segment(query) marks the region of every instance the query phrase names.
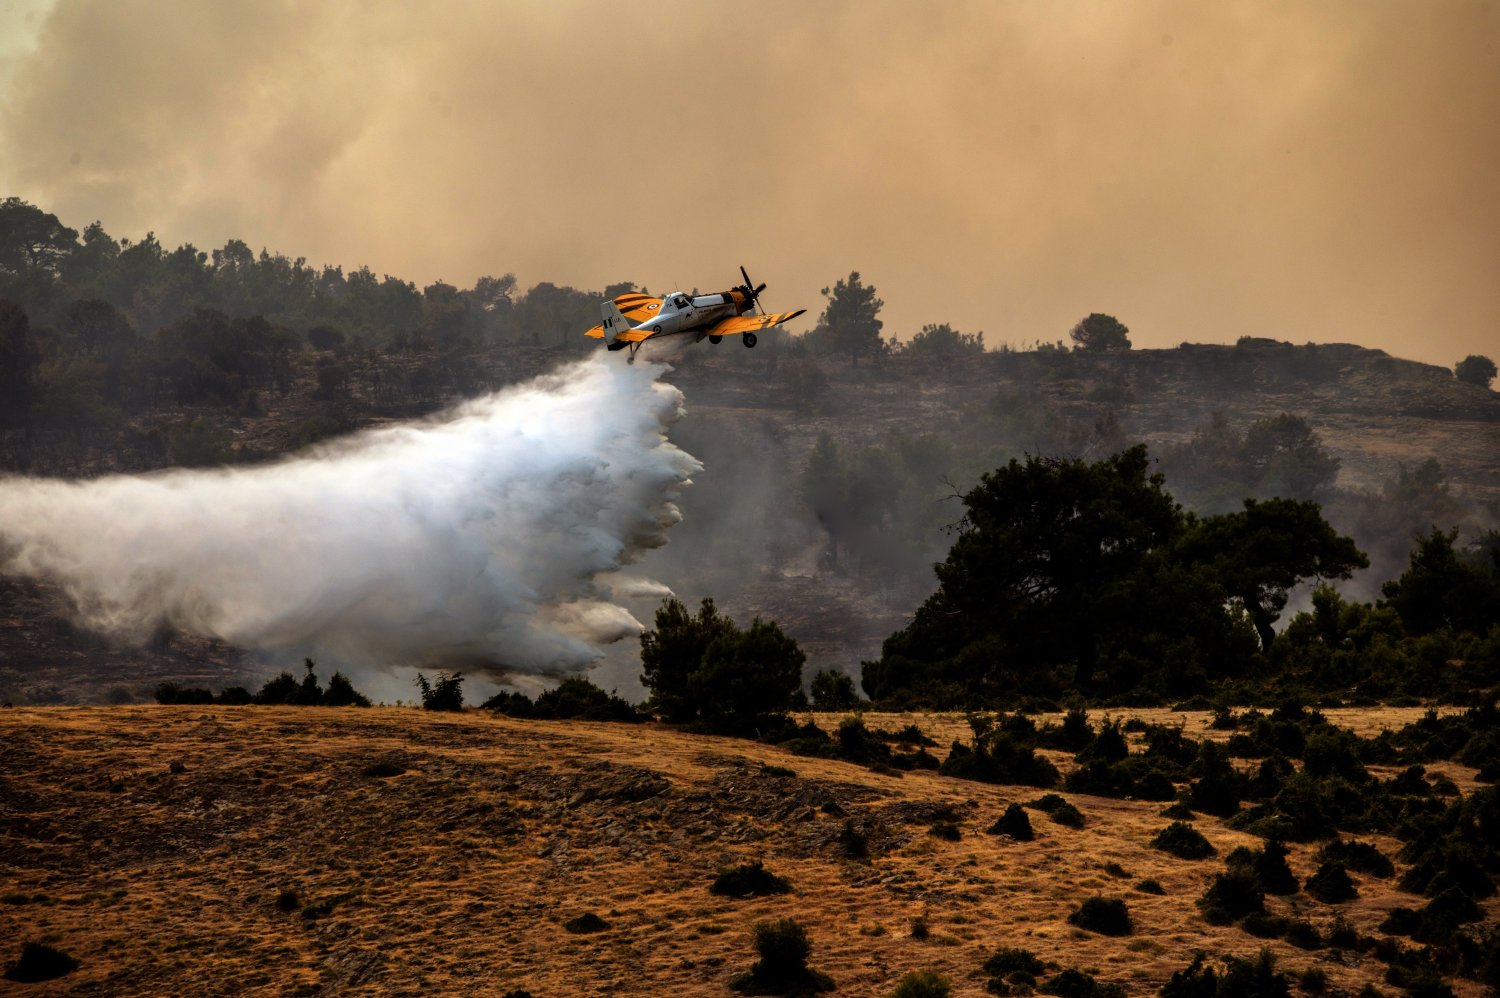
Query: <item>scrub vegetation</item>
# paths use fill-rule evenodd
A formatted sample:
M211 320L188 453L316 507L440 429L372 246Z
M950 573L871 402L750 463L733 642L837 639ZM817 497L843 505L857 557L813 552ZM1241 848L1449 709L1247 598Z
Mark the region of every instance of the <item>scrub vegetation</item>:
M854 271L826 287L824 312L805 336L768 336L750 373L707 344L681 358L672 378L695 406L679 443L709 462L659 563L679 593L641 615L639 696L577 675L464 704L464 677L506 678L503 662L417 662L415 708L375 706L341 672L265 675L234 648L163 626L146 647L125 649L68 625L65 596L43 584L1 580L0 861L14 874L0 899L5 978L97 993L312 992L558 994L592 987L612 993L1125 995L1475 994L1500 988L1500 536L1495 533L1493 364L1478 356L1435 370L1348 345L1293 345L1249 336L1232 346L1135 351L1122 320L1092 312L1060 340L1018 350L938 321L888 340L877 290ZM595 347L578 334L627 282L594 292L485 276L468 289L309 265L232 241L211 253L77 230L14 197L0 204L0 470L72 477L266 462L351 429L426 415Z

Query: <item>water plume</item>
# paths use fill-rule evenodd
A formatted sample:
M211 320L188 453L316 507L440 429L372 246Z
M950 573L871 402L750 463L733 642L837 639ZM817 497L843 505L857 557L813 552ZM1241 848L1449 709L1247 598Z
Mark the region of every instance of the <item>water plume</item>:
M86 626L139 641L164 623L254 649L298 649L371 666L485 664L495 673L557 676L579 671L600 655L599 645L641 630L617 595L664 589L648 579L616 573L667 540L667 530L681 518L673 499L701 465L667 440L667 429L683 414L681 393L658 379L669 368L651 362L628 365L602 352L538 379L471 401L425 421L377 429L332 441L278 463L246 469L182 470L82 481L0 478L0 572L60 584Z

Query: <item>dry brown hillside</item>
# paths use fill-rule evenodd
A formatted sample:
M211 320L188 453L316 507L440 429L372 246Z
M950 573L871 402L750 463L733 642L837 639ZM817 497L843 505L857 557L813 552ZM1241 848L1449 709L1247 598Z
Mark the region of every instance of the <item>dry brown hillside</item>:
M1077 831L1030 812L1038 837L1027 844L984 833L1008 803L1033 799L1039 791L963 782L923 772L886 776L846 763L801 758L751 742L692 735L662 727L512 720L474 711L452 716L401 708L121 707L0 710L0 945L9 964L26 941L44 941L81 961L72 975L24 988L26 994L500 994L523 987L534 995L726 995L729 979L752 963L749 929L758 920L791 915L807 926L815 945L811 964L833 976L842 995L881 995L912 968L937 967L964 997L984 994L983 961L1000 946L1020 946L1141 994L1155 991L1195 953L1254 955L1263 944L1237 929L1206 926L1193 904L1231 847L1256 841L1204 816L1197 821L1221 857L1188 862L1149 848L1163 805L1069 795L1087 820ZM1393 905L1417 903L1386 882L1358 876L1360 898L1335 907L1298 895L1269 904L1325 928L1338 913L1369 934ZM1370 957L1272 943L1285 969L1322 968L1331 987L1350 994L1382 979L1386 965ZM792 882L791 895L732 901L708 893L717 870L753 858ZM1064 919L1081 900L1097 894L1126 900L1136 930L1114 939L1071 927ZM944 737L963 725L960 717L869 717L880 728L915 721ZM847 859L839 842L847 821L868 838L869 859ZM563 924L590 912L605 922L602 932L573 934ZM1292 867L1302 878L1312 872L1311 846L1293 846ZM946 817L960 826L958 842L930 836L927 829ZM1363 725L1400 724L1406 716L1365 712ZM1145 877L1160 881L1160 897L1135 889ZM912 938L916 917L929 920L930 938ZM1205 717L1177 714L1198 735ZM1464 787L1473 775L1443 766Z

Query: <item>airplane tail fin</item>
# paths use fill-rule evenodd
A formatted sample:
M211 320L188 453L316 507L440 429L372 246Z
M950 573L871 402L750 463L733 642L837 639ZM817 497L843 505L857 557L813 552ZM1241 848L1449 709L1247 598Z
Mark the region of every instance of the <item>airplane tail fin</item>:
M601 303L601 312L603 332L609 350L618 350L624 348L627 344L616 339L618 335L633 326L612 299Z

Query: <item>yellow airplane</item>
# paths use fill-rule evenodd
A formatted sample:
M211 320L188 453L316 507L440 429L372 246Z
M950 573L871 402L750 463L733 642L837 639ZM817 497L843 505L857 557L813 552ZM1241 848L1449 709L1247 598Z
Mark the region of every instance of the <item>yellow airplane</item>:
M745 268L740 266L744 284L722 293L696 296L674 291L661 299L641 293L623 294L601 304L602 322L586 331L586 336L605 339L608 350L630 349L632 363L641 344L649 340L678 335L693 335L693 343L706 339L713 344L719 344L725 336L739 335L747 349L757 344L757 332L774 327L804 314L805 309L784 313L766 314L757 301L766 284L752 285ZM760 314L743 314L759 307Z

